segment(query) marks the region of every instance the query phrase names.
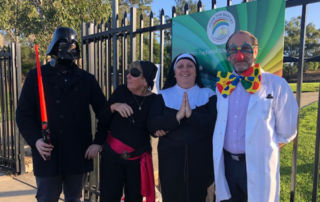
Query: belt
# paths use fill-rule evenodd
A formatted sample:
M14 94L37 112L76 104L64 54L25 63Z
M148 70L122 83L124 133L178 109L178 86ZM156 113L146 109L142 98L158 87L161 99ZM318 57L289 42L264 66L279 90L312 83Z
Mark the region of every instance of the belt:
M239 161L245 161L245 154L233 154L225 150L224 149L224 154L231 157L232 160Z
M154 177L153 172L152 157L150 153L146 152L145 152L140 155L135 157L131 157L131 155L135 150L131 146L127 145L119 140L120 139L115 138L109 133L106 140L112 150L116 153L120 155L122 159L129 160L135 160L140 159L140 163L141 183L141 195L146 197L146 202L155 202Z

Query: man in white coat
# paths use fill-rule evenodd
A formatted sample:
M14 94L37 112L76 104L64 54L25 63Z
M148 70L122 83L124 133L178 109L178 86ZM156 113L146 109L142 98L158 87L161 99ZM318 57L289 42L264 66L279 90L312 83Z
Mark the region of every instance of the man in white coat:
M279 157L280 148L295 138L297 125L298 107L296 101L292 92L286 81L281 77L265 72L261 69L259 64L254 64L258 53L258 42L255 36L248 32L244 31L238 31L231 36L226 45L228 59L234 69L232 73L218 72L217 89L217 106L218 114L213 139L214 170L216 187L216 200L238 202L244 201L255 202L274 202L279 201L280 185L280 177L279 170L280 166Z

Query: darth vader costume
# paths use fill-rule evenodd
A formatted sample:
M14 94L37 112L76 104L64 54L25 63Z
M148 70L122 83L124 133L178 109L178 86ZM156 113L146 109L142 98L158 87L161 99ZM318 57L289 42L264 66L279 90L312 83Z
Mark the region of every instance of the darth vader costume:
M106 103L105 98L94 76L79 68L74 61L80 57L80 51L75 30L67 27L58 27L55 31L51 42L46 53L51 56L51 61L41 67L47 109L48 123L53 147L50 160L44 160L39 153L36 147L36 142L42 138L41 131L41 124L39 100L36 69L32 69L27 76L23 86L16 113L16 119L20 132L32 149L33 166L38 188L36 197L38 201L47 201L45 202L58 201L62 188L64 189L65 201L80 201L83 184L83 175L93 169L93 162L84 158L86 149L92 144L92 133L90 105L99 120ZM96 134L101 132L98 128Z

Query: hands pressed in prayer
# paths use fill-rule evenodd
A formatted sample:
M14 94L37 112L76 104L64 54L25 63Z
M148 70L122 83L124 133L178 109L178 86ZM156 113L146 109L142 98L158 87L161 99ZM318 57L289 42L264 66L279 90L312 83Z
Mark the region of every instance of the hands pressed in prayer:
M189 118L191 116L192 112L192 110L190 106L188 96L186 92L184 92L183 99L179 110L176 115L176 118L180 124L181 119L185 118L183 117Z

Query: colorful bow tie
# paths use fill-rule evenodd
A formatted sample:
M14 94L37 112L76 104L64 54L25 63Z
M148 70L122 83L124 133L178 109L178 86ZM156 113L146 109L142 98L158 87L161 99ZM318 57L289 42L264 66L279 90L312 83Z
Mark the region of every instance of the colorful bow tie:
M259 63L254 65L240 75L236 75L236 74L229 72L223 72L219 71L217 74L217 81L216 85L219 91L224 98L225 98L232 93L232 92L236 87L239 81L240 81L243 86L248 93L253 94L260 88L261 82L261 72Z

